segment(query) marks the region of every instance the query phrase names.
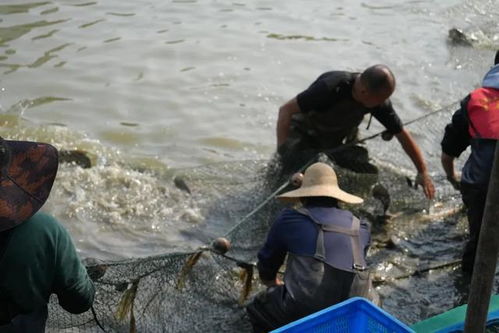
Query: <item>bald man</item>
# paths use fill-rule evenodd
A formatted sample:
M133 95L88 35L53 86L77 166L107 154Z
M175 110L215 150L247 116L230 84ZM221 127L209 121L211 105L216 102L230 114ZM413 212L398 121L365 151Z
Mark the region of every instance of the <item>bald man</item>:
M318 77L307 89L280 107L277 124L277 151L284 168L289 172L296 171L288 166L304 162L304 152L317 151L329 152L334 149L333 153L328 154L340 166L360 172L377 172L374 167L361 170L363 165L367 165L367 151L362 147L356 146L338 150L337 148L349 142L362 121L365 114L369 114L380 122L386 128L386 132L395 136L417 169L416 185L421 185L427 198L433 198L435 190L420 149L408 131L403 128L403 124L393 108L389 98L393 92L396 84L394 75L386 65L375 65L368 68L363 73L355 73L343 71L333 71L327 72ZM344 159L346 152L349 158Z

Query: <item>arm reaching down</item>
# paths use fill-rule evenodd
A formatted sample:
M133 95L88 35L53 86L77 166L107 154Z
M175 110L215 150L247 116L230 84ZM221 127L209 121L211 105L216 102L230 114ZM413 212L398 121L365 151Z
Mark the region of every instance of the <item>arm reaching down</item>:
M288 137L291 124L291 119L293 114L300 112L300 108L296 98L293 98L279 108L276 132L277 136L277 149L286 141Z
M442 152L441 156L441 160L442 166L446 175L447 179L453 186L456 190L459 190L460 186L460 182L458 177L455 171L454 163L455 157L449 155L444 152Z
M434 199L435 189L432 180L428 173L426 165L421 151L416 143L410 134L406 129L402 129L402 131L395 135L405 152L410 157L418 172L416 179L416 185L422 185L425 196L429 199Z

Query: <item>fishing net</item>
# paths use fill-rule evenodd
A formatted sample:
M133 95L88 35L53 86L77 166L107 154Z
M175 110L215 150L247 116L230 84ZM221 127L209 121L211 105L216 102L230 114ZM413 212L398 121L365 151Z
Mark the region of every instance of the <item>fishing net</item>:
M284 183L277 187L269 186L264 176L273 165L268 161L243 161L236 163L220 163L182 170L176 174L189 188L196 200L205 219L204 225L198 226L192 232L203 235L206 245L195 250L126 260L86 263L94 278L97 291L92 310L80 315L71 315L58 306L56 296L51 297L47 332L250 332L251 328L245 314L244 307L254 294L263 289L258 282L255 264L257 251L263 244L266 234L275 214L282 206L272 198L289 185ZM379 174L361 174L336 167L342 188L367 199L362 207L346 207L372 222L373 228L373 242L369 255L370 266L376 273L377 289L383 297L385 309L407 322L413 322L452 305L461 294L453 285L453 277L458 275L454 267L460 254L454 249L462 247L465 231L459 193L442 178L437 176L439 170L439 146L444 126L449 120L457 105L453 105L436 110L428 110L424 116L406 127L415 135L424 152L435 152L426 156L431 170L436 170L434 179L437 190L437 199L432 202L427 201L421 192L409 186L415 174L411 165L396 140L382 143L380 135L375 135L362 143L367 145L371 157L379 169ZM390 212L392 219L387 219L381 200L371 192L378 183L386 188L391 198ZM221 236L231 241L232 248L225 254L216 251L211 245L211 240ZM331 163L324 154L315 158ZM443 298L441 288L452 294ZM407 293L414 288L428 291ZM435 302L436 296L448 301ZM422 276L421 272L428 272L432 277ZM431 303L438 304L439 308L432 309ZM439 265L446 268L436 271ZM406 312L399 312L406 305Z

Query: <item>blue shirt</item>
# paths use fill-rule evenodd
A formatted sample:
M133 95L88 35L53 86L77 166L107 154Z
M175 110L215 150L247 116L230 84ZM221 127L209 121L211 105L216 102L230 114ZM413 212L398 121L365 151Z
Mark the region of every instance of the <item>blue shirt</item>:
M277 218L270 229L266 242L258 254L258 266L260 277L264 280L274 280L278 270L283 263L288 252L296 255L313 257L315 253L318 230L318 226L308 217L292 209L284 209ZM351 246L351 241L349 236L332 232L325 232L324 239L327 263L338 269L352 271L353 257ZM332 207L312 207L306 207L315 218L324 224L332 224L347 228L351 227L353 214L348 211ZM367 222L361 220L360 237L365 257L370 243L370 227Z

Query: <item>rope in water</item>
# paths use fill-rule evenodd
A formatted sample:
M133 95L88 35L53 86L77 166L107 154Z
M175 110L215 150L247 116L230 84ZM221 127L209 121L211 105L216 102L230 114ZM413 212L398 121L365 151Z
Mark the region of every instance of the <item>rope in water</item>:
M395 280L406 278L436 269L440 269L454 265L459 264L459 260L453 261L437 265L425 267L399 276L388 278L375 278L373 282L379 285L380 284ZM238 228L242 224L258 212L281 191L290 184L290 180L288 179L265 199L246 215L225 234L228 235ZM217 251L210 247L205 246L192 253L186 253L189 254L194 255L200 251L209 251L236 263L236 265L244 269L252 268L258 266L254 263L252 263L229 256L224 253ZM379 136L383 136L387 131L382 131L366 137L354 142L350 142L341 146L327 151L330 153L336 152L351 146L371 140ZM457 103L453 103L442 108L411 120L402 125L406 126L422 120L430 116L447 110ZM91 311L97 326L104 332L106 331L101 323L93 306L92 305ZM316 155L301 167L297 172L301 172L304 170L317 159L319 155ZM384 136L383 139L391 139L391 137ZM284 274L283 272L279 272L280 274ZM162 268L157 268L156 271Z
M271 200L281 191L290 184L290 180L287 180L258 205L250 212L246 215L234 226L225 234L228 235L255 214L262 208ZM366 137L354 142L350 142L338 147L328 150L328 153L333 153L355 145L361 143L371 140L379 136L381 136L387 131L381 131ZM452 107L453 107L458 103L454 102L441 108L413 119L404 123L403 122L403 127L420 121L435 114L445 111L447 111ZM313 161L317 160L319 154L318 154L301 167L297 172L301 172L307 168Z

